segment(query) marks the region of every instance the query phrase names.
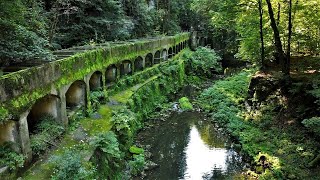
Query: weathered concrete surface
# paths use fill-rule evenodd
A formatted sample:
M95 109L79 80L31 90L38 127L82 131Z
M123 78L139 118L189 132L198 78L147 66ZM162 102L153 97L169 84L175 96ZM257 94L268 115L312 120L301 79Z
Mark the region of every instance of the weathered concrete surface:
M106 91L108 90L106 84L119 80L121 76L125 76L135 73L139 75L139 71L143 70L147 67L168 60L168 50L175 48L176 52L171 54L176 54L182 50L189 39L189 33L184 33L176 36L148 39L110 45L106 44L97 47L87 46L79 47L59 52L59 56L66 56L67 58L20 71L0 77L0 144L7 141L11 141L17 143L17 150L24 154L28 161L32 160L32 152L30 144L30 134L35 126L41 119L42 116L47 114L51 115L59 122L65 126L68 126L67 108L72 109L81 106L85 108L90 107L90 91L101 87Z
M113 64L119 66L123 60L129 60L133 62L136 57L140 56L145 58L148 53L155 54L156 50L161 50L162 59L166 60L168 58L167 54L167 50L172 47L182 43L189 39L189 33L183 33L175 36L171 36L149 39L144 39L131 42L127 42L119 44L104 44L96 46L85 46L57 52L57 54L69 57L39 66L23 70L0 77L0 110L7 111L14 119L19 120L19 114L29 109L32 104L38 99L46 95L51 91L52 87L58 89L75 81L83 78L86 74L107 68L108 66ZM4 121L5 117L0 116L0 121ZM75 53L78 53L73 56L70 56Z

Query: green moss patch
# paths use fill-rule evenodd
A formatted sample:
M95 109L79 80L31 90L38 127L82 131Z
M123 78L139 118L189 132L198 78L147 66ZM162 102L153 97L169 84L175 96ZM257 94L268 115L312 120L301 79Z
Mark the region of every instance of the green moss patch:
M187 97L183 97L179 99L179 104L181 109L185 111L188 110L192 110L193 109L193 105L192 105Z

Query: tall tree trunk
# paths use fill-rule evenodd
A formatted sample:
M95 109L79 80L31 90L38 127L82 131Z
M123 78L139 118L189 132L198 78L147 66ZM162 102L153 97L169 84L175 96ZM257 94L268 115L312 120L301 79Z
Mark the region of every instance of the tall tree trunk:
M261 69L264 70L265 68L265 62L264 58L265 60L264 44L263 29L263 13L262 4L262 0L258 0L259 9L260 23L260 32L261 48Z
M278 58L282 66L282 71L284 72L285 68L286 69L284 61L285 57L284 52L283 50L281 41L279 31L277 27L276 21L275 20L273 11L272 6L270 0L266 0L268 7L269 16L271 21L271 26L273 30L274 34L274 38L276 51L278 55L277 59Z
M278 4L277 20L277 26L279 26L280 20L281 6L280 1Z
M290 60L291 48L291 44L292 28L292 0L289 0L289 4L288 17L288 36L287 47L287 51L286 53L287 57L285 59L285 72L284 70L285 75L290 76Z

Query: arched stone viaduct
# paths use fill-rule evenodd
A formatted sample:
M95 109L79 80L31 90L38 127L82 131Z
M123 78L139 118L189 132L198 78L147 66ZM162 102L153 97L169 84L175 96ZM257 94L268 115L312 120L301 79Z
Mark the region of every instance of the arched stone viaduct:
M30 135L41 117L49 114L58 122L68 127L68 112L81 107L85 109L90 107L90 91L101 89L108 90L108 87L121 78L165 61L174 56L188 46L189 37L189 33L183 33L178 35L149 39L145 39L133 41L108 44L101 44L96 46L71 48L66 50L62 50L55 53L60 60L55 61L38 66L13 73L0 77L0 145L5 142L13 142L16 150L31 158L32 151L30 145Z

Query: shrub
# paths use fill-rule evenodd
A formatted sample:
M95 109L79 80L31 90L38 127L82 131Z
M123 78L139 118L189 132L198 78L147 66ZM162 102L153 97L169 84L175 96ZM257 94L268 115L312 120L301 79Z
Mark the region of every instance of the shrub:
M114 113L113 118L112 116L113 128L112 126L113 131L117 133L119 137L120 142L124 144L130 144L132 140L134 133L140 128L141 124L136 117L135 113L127 109L122 109L115 112Z
M90 143L92 145L96 148L94 159L98 165L99 177L103 177L109 179L118 179L121 175L121 163L123 155L122 154L119 148L119 143L114 133L110 131L106 133L102 133L95 137Z
M34 155L39 155L46 151L54 142L56 139L62 135L65 129L64 129L63 125L59 124L55 119L55 118L50 115L46 115L41 118L39 123L36 125L36 129L34 133L30 137L31 141L31 145L32 151Z
M51 175L52 180L71 180L78 179L76 180L89 179L93 179L95 171L97 171L95 169L90 162L82 162L81 159L80 152L78 152L74 150L66 150L62 155L54 156L50 161L53 165L54 163L54 168L52 176Z
M203 47L200 47L187 59L189 72L194 72L192 73L198 74L204 76L210 76L212 72L219 73L223 72L222 71L222 67L220 62L221 58L214 50Z
M19 167L23 167L25 157L21 154L19 154L13 151L12 147L12 143L8 142L7 142L0 146L0 167L7 166L8 166L10 170L14 170L18 168Z
M129 161L130 174L134 176L136 176L144 170L144 167L146 163L145 160L144 154L140 154L136 155L133 155L133 160Z
M97 107L101 104L102 104L106 102L106 96L103 90L96 90L98 91L94 91L90 93L90 99L92 107L95 110L99 108Z
M320 136L320 117L311 117L313 118L303 120L302 123L302 124L313 132Z
M192 104L190 103L188 98L187 97L183 97L179 99L180 108L183 110L192 110L193 108Z

